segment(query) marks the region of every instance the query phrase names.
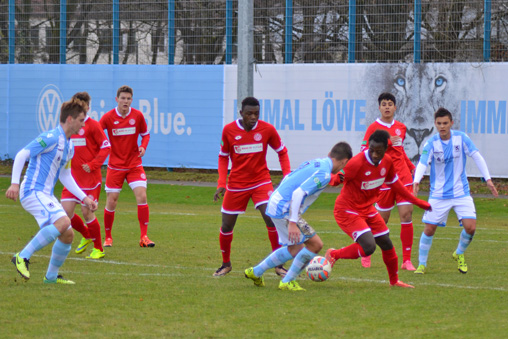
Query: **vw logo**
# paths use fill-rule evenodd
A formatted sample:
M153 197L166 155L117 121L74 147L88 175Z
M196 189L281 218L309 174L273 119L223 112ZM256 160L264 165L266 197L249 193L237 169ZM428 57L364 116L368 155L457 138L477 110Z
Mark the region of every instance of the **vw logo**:
M38 128L40 133L56 128L59 122L60 109L63 102L63 97L58 87L52 84L49 84L44 87L41 92L38 99L37 104L37 108L36 117Z

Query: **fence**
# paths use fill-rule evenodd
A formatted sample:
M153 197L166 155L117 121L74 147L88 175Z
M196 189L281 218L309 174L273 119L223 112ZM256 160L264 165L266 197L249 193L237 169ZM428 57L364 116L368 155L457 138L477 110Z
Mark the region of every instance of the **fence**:
M508 0L448 0L352 0L348 1L326 0L254 0L254 57L257 63L428 62L465 62L504 61L508 59ZM216 0L82 1L76 0L0 0L0 63L124 64L236 64L238 0Z

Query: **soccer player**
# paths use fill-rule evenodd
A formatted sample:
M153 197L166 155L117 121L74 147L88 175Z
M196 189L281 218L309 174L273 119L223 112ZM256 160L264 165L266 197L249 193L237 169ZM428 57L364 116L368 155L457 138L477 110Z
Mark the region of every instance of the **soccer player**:
M287 175L270 197L266 214L271 217L276 227L282 247L274 251L269 255L258 265L245 270L245 277L254 281L254 285L261 287L265 286L263 274L266 270L273 268L293 259L292 265L283 279L279 282L279 290L305 291L295 280L303 269L319 252L323 248L323 243L315 231L301 216L318 197L331 180L331 174L337 174L346 164L352 156L351 146L345 142L340 142L333 147L326 158L317 159L302 163L299 168Z
M369 138L369 148L353 157L344 168L344 185L335 203L334 213L335 219L340 228L353 239L354 243L346 247L336 250L332 248L328 249L325 255L332 265L339 259L354 259L371 255L375 250L377 245L381 248L383 260L387 269L391 286L413 288L413 286L404 283L398 279L398 259L395 249L389 236L389 231L383 219L372 205L377 201L381 186L386 182L397 194L423 209L430 209L430 204L413 196L403 185L398 177L391 157L386 152L390 135L386 130L376 130Z
M390 135L386 152L392 159L400 180L409 192L412 192L413 174L415 167L406 155L403 144L406 134L406 126L402 123L394 119L396 108L396 100L394 95L390 93L381 93L378 98L380 117L367 128L361 147L361 152L369 147L368 142L370 135L378 129L386 130ZM385 183L380 190L380 197L376 204L376 208L387 225L392 210L397 203L401 225L400 237L402 245L402 262L401 269L405 269L413 272L415 269L411 261L411 255L413 243L413 228L412 217L413 207L411 203L406 199L392 190ZM363 267L370 267L371 263L371 256L362 257L361 262Z
M224 276L232 270L230 259L231 245L233 238L233 231L238 215L244 213L250 198L254 202L255 208L259 210L266 224L269 239L273 250L279 248L277 231L271 219L265 213L267 203L273 188L266 160L266 156L268 145L277 152L284 177L290 172L290 164L287 150L275 128L270 124L259 119L260 110L259 101L253 97L247 97L242 101L241 118L226 125L223 130L219 155L218 168L219 177L217 190L214 195L214 202L222 196L224 197L221 210L222 214L222 224L219 235L219 239L223 262L213 275L218 276ZM281 266L274 269L278 275L285 275L286 270ZM231 159L232 165L230 174L228 179L228 169L229 159Z
M113 243L112 230L117 202L125 180L134 193L137 204L137 212L140 229L140 247L154 247L155 243L148 238L147 233L149 218L149 209L146 192L147 182L141 159L144 155L149 142L150 136L143 113L131 107L133 96L133 90L128 86L121 86L117 91L116 100L118 106L105 114L100 120L101 127L107 131L111 147L111 152L108 163L105 190L107 194L106 206L104 210L104 216L105 236L104 247L111 247ZM138 147L138 139L141 135L141 145Z
M426 271L428 255L432 244L433 236L438 226L445 227L449 211L453 208L463 227L459 239L458 245L452 257L458 264L458 270L462 273L467 273L468 268L465 262L464 253L472 240L476 229L476 214L474 202L470 194L466 171L466 155L471 157L475 162L492 194L497 197L498 193L492 181L485 161L477 148L468 136L463 132L451 129L453 125L452 113L444 108L439 108L434 114L435 125L438 132L428 140L424 146L421 157L416 169L413 187L415 196L419 190L419 184L428 165L430 165L430 187L429 202L432 206L432 211L425 211L422 220L425 224L419 243L419 266L414 273L423 275Z
M58 274L70 251L74 233L71 227L71 222L53 192L57 178L66 186L68 190L92 211L97 210L97 204L84 193L76 183L71 174L71 159L74 153L73 143L69 141L72 134L76 134L84 125L87 106L82 100L72 99L62 104L60 116L60 124L57 128L43 133L17 153L13 164L11 184L6 193L6 197L16 201L19 195L21 204L25 210L34 216L40 228L39 232L34 236L21 252L15 254L11 261L15 265L18 272L26 281L30 278L29 265L31 256L37 251L54 242L48 268L43 283L75 284L74 282L64 278ZM25 163L29 158L29 162L23 182L19 185L21 173Z
M71 167L71 172L79 187L90 197L97 202L100 195L102 180L101 167L110 152L110 144L98 122L86 116L83 129L82 127L78 133L71 136L74 146L75 151ZM93 211L81 204L81 210L87 225L75 212L75 206L81 201L73 194L64 186L61 197L61 204L69 217L73 228L82 234L82 240L74 252L79 254L84 252L90 243L94 242L94 248L87 258L94 259L99 259L105 256L102 244L100 225ZM90 106L91 96L86 92L78 92L72 97L82 100L87 106L87 111Z

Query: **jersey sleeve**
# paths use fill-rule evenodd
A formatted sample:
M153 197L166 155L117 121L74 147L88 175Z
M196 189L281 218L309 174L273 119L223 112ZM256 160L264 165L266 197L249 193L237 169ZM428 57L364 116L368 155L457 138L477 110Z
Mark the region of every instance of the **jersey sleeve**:
M24 148L30 151L30 156L33 157L37 156L38 154L42 153L48 149L53 149L58 140L54 137L52 136L48 136L47 132L40 135L26 146Z
M479 151L467 134L464 133L462 136L463 147L464 151L467 155L471 157L473 154Z
M425 144L422 151L419 162L426 166L431 163L433 152L433 147L432 140L429 139Z

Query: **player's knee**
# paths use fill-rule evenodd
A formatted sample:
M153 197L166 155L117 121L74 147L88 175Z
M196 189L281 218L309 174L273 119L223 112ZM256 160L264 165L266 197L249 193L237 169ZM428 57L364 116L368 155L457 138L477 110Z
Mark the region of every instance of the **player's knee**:
M368 256L372 255L375 251L376 247L376 243L374 242L365 242L361 244L360 245L366 255L367 256Z
M315 235L315 236L308 240L305 244L308 250L312 252L317 254L322 250L323 246L324 246L322 240L318 237L320 236Z

